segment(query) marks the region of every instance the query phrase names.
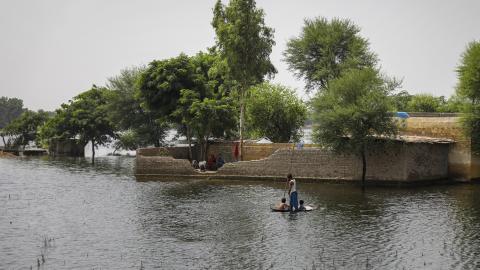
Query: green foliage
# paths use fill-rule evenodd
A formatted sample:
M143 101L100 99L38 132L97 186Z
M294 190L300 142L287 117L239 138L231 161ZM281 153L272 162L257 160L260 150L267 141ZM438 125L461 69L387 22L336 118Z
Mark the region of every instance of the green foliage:
M262 9L257 8L255 0L230 0L229 5L225 6L218 0L214 8L214 17L212 22L216 35L216 43L222 58L228 71L228 76L238 84L238 91L240 103L240 121L239 125L240 145L240 158L242 158L243 132L244 128L245 108L245 98L247 90L252 86L262 82L266 75L271 76L277 72L270 60L270 55L272 51L272 47L275 43L273 36L274 32L272 28L266 26L264 20L264 13Z
M251 91L251 95L247 100L247 123L250 130L262 137L268 137L271 141L279 143L299 140L301 128L305 123L307 114L307 108L303 101L296 96L294 90L281 85L275 85L268 83L264 83L254 87Z
M202 94L202 89L197 89L194 76L194 67L190 58L186 54L182 54L177 57L164 60L158 60L152 61L144 72L142 72L138 82L139 96L143 101L146 108L157 113L160 117L168 118L177 107L177 103L182 89L195 89Z
M23 112L20 116L11 122L3 129L3 133L14 138L14 146L22 146L24 147L33 141L37 141L38 128L46 122L49 116L47 112L40 110L37 112L27 110Z
M464 115L462 119L463 126L467 135L471 137L472 147L472 151L477 154L480 154L480 42L475 41L468 44L466 51L462 54L461 63L457 70L459 81L457 87L457 92L459 96L465 98L467 102L463 107L464 111Z
M480 103L480 42L475 42L475 41L468 44L466 51L462 54L461 63L457 69L459 81L457 88L458 93L462 96L466 97L474 104Z
M41 132L43 141L46 142L53 138L60 139L74 139L79 143L85 145L90 141L92 144L92 163L94 162L95 148L99 145L104 145L110 142L112 138L116 138L115 127L109 116L108 109L108 102L111 95L111 91L105 88L99 88L94 85L91 89L78 95L68 104L62 104L62 107L56 111L56 115L46 123Z
M464 97L460 96L457 94L453 94L448 100L444 102L444 103L438 110L439 112L448 113L460 113L465 111L466 106L468 106L468 100Z
M194 79L195 88L181 90L176 110L169 117L175 120L180 126L179 132L185 134L189 141L192 136L196 137L202 147L200 157L205 158L206 149L208 145L208 139L213 137L222 138L230 137L234 128L236 127L236 117L235 119L236 107L234 101L230 95L229 86L230 82L226 77L224 72L218 69L220 59L217 54L209 53L200 53L191 58L192 70L192 76Z
M161 61L153 61L141 75L139 81L139 97L150 111L155 112L158 119L165 119L176 125L180 133L185 135L190 143L194 135L203 147L201 149L206 149L208 138L215 137L228 137L231 133L231 129L235 128L236 118L232 116L237 111L232 98L230 90L234 83L227 76L222 60L213 49L208 53L199 53L191 58L183 54L177 57Z
M272 28L266 26L264 20L264 13L262 9L257 8L254 0L231 0L228 6L224 6L221 1L217 1L214 10L214 17L212 23L216 33L217 45L220 51L222 58L226 61L230 76L240 84L244 90L250 86L257 84L263 81L265 75L270 75L276 72L275 68L271 62L269 57L272 51L272 47L275 43L273 36L274 32Z
M297 77L305 80L307 90L312 90L316 88L322 89L327 87L330 80L340 77L346 71L350 69L358 69L368 67L374 67L377 62L376 55L370 51L367 39L363 38L359 35L360 29L351 21L345 18L344 20L335 18L330 21L322 17L313 19L306 19L305 24L299 37L292 38L288 41L286 50L284 56L290 70L294 72Z
M140 98L138 86L137 82L145 68L141 67L135 68L123 69L119 75L110 79L107 88L112 89L108 104L108 109L111 120L115 125L115 129L119 131L126 131L121 136L117 146L125 146L127 150L133 150L139 147L143 147L151 145L160 146L166 134L168 126L165 122L160 120L161 116L153 110L149 110L141 106L142 101ZM132 141L133 138L137 141Z
M24 111L23 106L23 102L21 99L15 98L10 98L2 96L1 98L0 96L0 129L2 129L6 126L12 121L16 118L20 116Z
M378 75L378 72L372 69L364 69L362 70L351 70L344 73L341 77L330 82L325 91L318 92L312 103L314 110L314 129L313 138L316 142L337 152L350 152L361 156L363 161L363 171L362 180L365 180L366 166L366 161L365 152L367 148L377 145L378 136L391 137L397 133L397 127L392 118L390 112L392 108L388 96L390 90L383 79Z
M471 150L478 155L480 155L480 106L479 102L474 104L468 104L464 107L466 112L461 119L462 125L466 134L471 138Z
M126 130L118 135L117 139L113 145L114 149L115 148L114 152L120 149L129 150L136 150L139 146L139 145L143 138L140 138L138 134L134 131L130 130Z
M391 95L390 96L391 100L396 111L403 112L409 111L408 110L408 101L409 103L412 98L412 94L411 96L407 91L403 90L399 92Z
M443 96L437 97L432 96L434 95L428 94L416 94L418 95L413 95L410 100L407 104L407 111L412 112L439 112L444 104L446 104L445 98Z

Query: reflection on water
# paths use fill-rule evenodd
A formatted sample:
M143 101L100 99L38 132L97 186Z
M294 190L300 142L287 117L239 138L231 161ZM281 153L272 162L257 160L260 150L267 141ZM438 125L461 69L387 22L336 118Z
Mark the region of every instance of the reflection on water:
M299 184L300 197L319 208L311 213L271 213L268 206L283 195L283 185L271 183L192 180L180 181L136 182L133 174L134 158L118 157L102 157L93 167L88 160L38 158L15 160L0 158L0 269L82 269L158 269L436 269L472 269L480 266L480 185L462 185L401 189L369 188L363 193L358 187L347 185L321 184Z

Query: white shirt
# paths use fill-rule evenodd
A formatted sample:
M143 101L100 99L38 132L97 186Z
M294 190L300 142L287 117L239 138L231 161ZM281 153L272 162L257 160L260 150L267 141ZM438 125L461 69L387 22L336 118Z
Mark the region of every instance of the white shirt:
M295 179L291 179L289 182L291 186L290 192L296 192L296 183Z

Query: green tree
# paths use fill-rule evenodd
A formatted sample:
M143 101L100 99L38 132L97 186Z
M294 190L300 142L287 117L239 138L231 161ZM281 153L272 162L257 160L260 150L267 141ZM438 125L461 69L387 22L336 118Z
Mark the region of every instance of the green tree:
M207 53L199 53L192 57L182 54L178 57L160 61L153 61L140 77L139 84L139 95L148 109L157 113L159 117L176 125L179 132L188 138L190 159L192 157L191 148L192 137L196 136L203 149L207 148L209 136L224 137L230 133L231 113L224 110L228 109L235 113L235 107L230 98L232 81L226 77L225 69L221 69L223 64L214 49ZM216 128L216 123L224 123L223 134ZM217 113L226 116L221 119L216 118ZM217 122L212 124L211 120Z
M216 34L216 43L222 57L225 61L229 76L238 84L238 90L240 105L239 131L240 143L240 159L242 159L243 136L245 115L245 100L248 89L252 86L262 82L266 75L273 75L276 71L270 60L270 55L272 51L272 47L275 43L273 37L273 29L265 25L264 18L264 13L262 9L257 8L255 0L230 0L228 6L225 6L218 0L214 8L214 16L212 24Z
M180 96L181 89L195 89L194 71L194 67L190 58L186 54L181 54L177 57L164 60L156 60L151 62L148 66L145 71L141 73L138 83L139 91L139 98L141 98L145 107L150 110L157 112L160 117L169 118L172 112L176 110Z
M429 94L417 94L412 96L410 100L407 104L407 110L410 112L438 112L440 109L446 102L444 97L434 97L433 95Z
M287 43L287 48L284 53L285 60L288 65L290 70L299 78L303 78L306 83L307 90L312 90L318 88L323 89L327 87L330 80L340 77L342 73L351 69L356 69L375 66L377 62L377 58L375 54L370 51L368 40L359 36L360 28L351 21L347 19L339 19L335 18L329 21L325 18L320 17L313 19L305 19L305 24L299 36L291 39Z
M5 140L6 132L2 130L5 127L12 121L16 118L20 116L24 110L23 107L23 100L16 98L10 98L2 96L0 99L0 135L2 139L4 145L7 145L7 142Z
M439 108L439 112L450 113L460 113L464 111L466 106L468 106L468 102L467 98L461 96L456 93L455 93Z
M24 111L23 106L23 102L21 99L15 98L10 98L2 96L1 98L0 96L0 129L4 128L6 126L12 121L16 118L20 116Z
M408 91L403 90L399 92L391 95L390 96L391 99L394 107L396 111L403 112L409 111L408 110L408 102L412 99L412 95L407 92Z
M170 116L175 122L180 125L179 131L186 136L189 144L191 146L191 141L191 137L195 136L200 144L200 158L205 159L208 146L208 139L213 137L220 138L226 138L231 137L232 131L236 125L236 117L235 119L236 106L230 92L232 82L226 78L225 72L219 67L222 64L217 54L213 50L209 53L199 53L190 59L193 67L192 76L194 79L195 88L191 89L181 89L177 108ZM191 147L189 146L191 158Z
M471 136L472 145L472 149L475 153L480 154L480 42L475 41L468 44L466 49L461 58L461 63L457 69L457 72L459 81L457 87L457 93L462 97L466 98L468 102L464 108L465 113L462 119L463 126L467 135Z
M200 159L207 160L208 139L215 137L218 138L228 137L228 131L236 127L235 108L234 103L232 99L228 97L221 97L219 98L207 98L195 100L191 105L189 112L192 116L190 125L201 146Z
M75 140L79 143L85 145L91 141L92 153L91 162L94 163L95 159L95 148L100 145L104 145L110 142L112 138L116 138L115 127L109 116L108 109L108 101L111 95L111 91L105 88L98 87L94 85L91 89L80 94L75 97L67 104L62 104L62 107L56 111L56 115L46 123L41 132L43 141L48 141L53 138L60 139L71 139Z
M307 115L307 108L303 101L296 96L295 91L287 87L277 84L263 83L252 88L250 95L247 101L247 122L249 129L259 136L264 136L275 142L281 143L299 139L302 126L304 125Z
M26 110L19 117L15 119L7 125L4 129L5 134L14 138L14 146L22 146L23 148L31 142L36 140L37 142L38 128L46 122L49 117L48 113L42 110L40 110L37 112Z
M330 82L325 91L318 92L312 102L314 110L314 130L313 137L316 142L337 152L346 152L357 154L362 160L362 184L364 185L366 173L366 150L378 144L378 136L391 137L397 133L397 127L391 116L391 105L388 96L391 90L385 82L374 69L364 69L362 70L351 70L344 73L341 77Z
M133 150L139 147L143 147L154 144L157 148L161 145L166 134L168 127L165 121L161 121L161 116L157 113L142 106L137 82L141 74L145 71L145 67L133 67L121 71L120 75L108 79L107 89L112 89L108 103L108 110L112 121L115 125L117 131L125 132L127 133L119 136L120 141L116 146L126 146L128 150Z

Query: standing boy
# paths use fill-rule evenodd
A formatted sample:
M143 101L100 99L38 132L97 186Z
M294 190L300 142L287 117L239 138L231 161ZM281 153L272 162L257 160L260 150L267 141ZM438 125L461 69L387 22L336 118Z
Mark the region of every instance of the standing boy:
M291 173L290 172L287 176L287 181L289 186L289 190L288 193L290 197L290 208L292 211L296 210L294 211L298 210L298 198L296 185L296 181L293 177Z

